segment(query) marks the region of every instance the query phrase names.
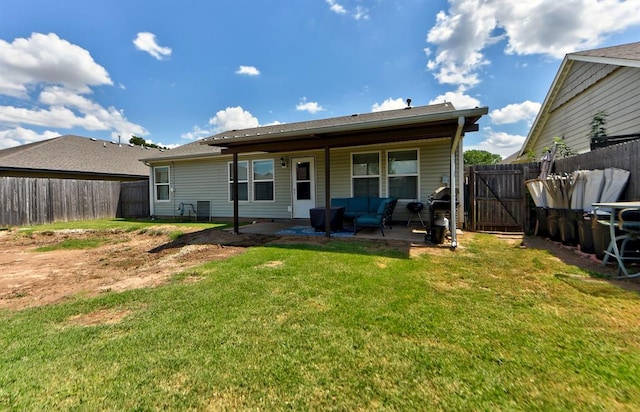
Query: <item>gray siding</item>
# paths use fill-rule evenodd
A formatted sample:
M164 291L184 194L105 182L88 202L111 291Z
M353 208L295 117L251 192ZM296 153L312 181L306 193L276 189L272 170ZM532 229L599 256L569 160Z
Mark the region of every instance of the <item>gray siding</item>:
M543 129L540 138L533 149L538 154L543 153L544 147L552 144L554 136L563 137L568 146L578 153L590 151L589 140L590 125L593 115L602 109L608 113L607 122L607 134L611 136L615 135L636 133L640 133L640 118L637 114L640 110L640 69L627 67L610 70L611 66L589 64L594 70L587 71L584 64L574 64L568 80L563 87L561 94L567 95L567 90L576 92L561 105L555 108ZM585 78L585 73L590 73L595 78L590 80ZM595 70L598 66L603 70ZM574 73L574 69L582 74ZM606 72L607 76L601 76ZM577 84L582 81L582 85Z
M227 168L232 156L221 156L208 159L184 161L153 165L157 166L170 165L171 186L175 189L170 194L170 202L154 202L154 215L159 216L179 216L178 206L182 203L191 203L195 205L197 201L211 201L211 217L233 217L233 203L229 201ZM386 173L386 152L391 149L418 149L420 182L419 186L420 200L425 201L434 190L442 185L443 176L449 177L450 169L450 139L425 140L389 145L375 145L331 150L331 197L351 197L351 153L380 151L382 176L381 181L381 196L387 196ZM273 159L275 167L275 202L239 202L239 213L241 218L291 219L292 194L291 183L291 159L297 157L313 157L315 161L315 171L316 183L315 188L316 206L324 206L325 179L324 160L324 150L303 152L248 155L239 156L240 161L249 161L251 170L251 161L261 159ZM406 202L399 202L394 215L395 220L407 220ZM287 168L280 167L280 156L287 160ZM250 186L248 198L252 198L252 191Z

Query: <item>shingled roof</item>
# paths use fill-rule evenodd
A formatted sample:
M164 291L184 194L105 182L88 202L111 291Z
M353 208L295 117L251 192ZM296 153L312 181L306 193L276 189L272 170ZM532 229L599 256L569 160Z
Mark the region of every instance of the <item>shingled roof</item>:
M203 140L199 140L162 152L146 153L147 156L141 158L141 160L151 162L156 161L193 159L219 155L221 151L219 147L202 146L201 141Z
M577 52L569 54L568 58L572 60L586 61L590 62L632 67L640 67L640 42L626 44L620 45L596 49Z
M0 175L9 172L26 174L30 173L62 175L83 175L94 178L98 177L116 179L148 178L149 168L139 160L150 155L150 150L160 152L156 149L146 149L140 146L135 146L73 135L65 135L51 139L0 150Z
M453 138L458 139L466 133L478 130L477 121L488 112L488 108L456 110L449 102L427 106L407 107L403 109L369 113L287 124L265 126L257 128L227 131L205 139L200 144L222 147L222 154L257 152L276 152L353 147L373 144L392 143L439 138ZM457 147L457 140L451 147Z

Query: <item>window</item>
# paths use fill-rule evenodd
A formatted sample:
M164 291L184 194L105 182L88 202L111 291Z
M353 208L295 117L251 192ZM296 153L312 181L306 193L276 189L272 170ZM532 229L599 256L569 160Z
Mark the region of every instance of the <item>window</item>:
M248 192L248 161L238 161L238 201L249 201ZM229 201L233 201L233 163L229 162L228 166L229 188Z
M378 197L380 185L380 155L377 151L372 153L356 153L352 154L352 192L354 197L364 196L367 197Z
M389 196L401 199L406 199L411 200L418 199L418 154L417 150L400 150L396 151L391 151L387 152L387 166L388 188Z
M252 162L253 170L253 195L255 201L274 201L274 160L256 160Z
M155 167L154 170L155 197L156 201L170 201L170 181L169 166L164 166L162 167Z

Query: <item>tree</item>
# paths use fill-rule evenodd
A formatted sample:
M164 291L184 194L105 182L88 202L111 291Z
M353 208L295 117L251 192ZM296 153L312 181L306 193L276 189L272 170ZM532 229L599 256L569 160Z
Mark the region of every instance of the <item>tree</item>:
M161 149L168 149L165 147L159 146L155 144L151 143L147 143L145 139L132 135L132 136L129 141L130 144L134 144L135 145Z
M140 146L145 146L147 145L146 141L143 138L132 135L131 140L130 138L129 143Z
M502 157L498 154L494 154L487 151L481 150L469 150L464 152L463 156L464 164L467 165L477 165L496 164L502 161Z

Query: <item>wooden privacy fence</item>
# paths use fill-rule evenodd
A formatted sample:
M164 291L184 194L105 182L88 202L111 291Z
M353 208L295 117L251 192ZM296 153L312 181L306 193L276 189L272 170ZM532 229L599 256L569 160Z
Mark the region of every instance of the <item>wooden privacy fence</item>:
M54 222L59 221L71 221L103 218L126 217L133 217L131 204L128 199L132 197L133 190L126 193L124 200L121 191L121 187L126 187L129 183L114 181L39 178L19 177L0 177L0 225L21 226ZM135 211L141 211L143 207L138 199L140 193L136 193L133 203L137 205ZM148 182L143 182L146 189L138 188L138 192L144 190L146 198L148 195ZM139 215L148 216L148 199L145 213Z
M540 173L540 163L529 163L527 164L510 164L466 166L465 171L465 209L467 213L465 221L467 230L478 231L532 231L533 212L534 208L525 186L525 180L537 178ZM579 155L555 160L552 171L558 174L571 173L577 170L587 170L612 168L620 168L630 172L629 179L625 190L622 194L620 200L640 200L640 168L638 164L640 152L640 139L599 149Z
M640 200L640 168L638 164L640 152L640 139L611 146L568 158L556 159L553 171L556 173L570 173L576 170L584 170L603 169L613 167L626 170L630 172L629 179L625 191L623 192L620 200Z
M481 165L469 166L465 168L465 186L467 203L465 208L467 212L466 227L473 231L495 231L518 232L525 231L531 226L531 208L526 192L525 181L538 176L540 166L536 163L528 164L513 164Z
M125 182L121 182L120 197L120 201L118 209L118 217L148 217L150 212L149 199L149 184L148 180L141 180L143 181Z

